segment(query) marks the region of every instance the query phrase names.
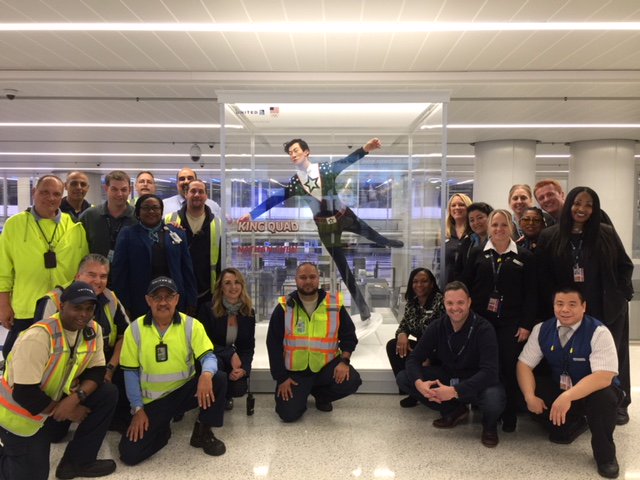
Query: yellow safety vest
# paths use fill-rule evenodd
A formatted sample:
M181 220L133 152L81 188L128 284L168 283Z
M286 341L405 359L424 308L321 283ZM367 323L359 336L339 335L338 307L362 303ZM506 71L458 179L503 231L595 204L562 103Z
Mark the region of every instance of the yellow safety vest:
M107 340L110 348L114 348L117 338L117 328L114 322L115 314L116 314L119 302L114 292L106 288L103 293L109 301L104 307L104 311L111 327L109 337ZM57 288L50 291L46 294L54 303L58 311L60 310L61 302L60 298L63 290L61 288Z
M308 368L313 372L318 372L328 363L339 354L338 343L338 334L340 323L340 309L344 303L340 293L332 296L328 293L310 317L302 307L296 304L293 308L287 304L287 296L280 297L279 302L284 311L285 326L284 343L284 359L286 369L292 371L302 371Z
M49 333L51 341L49 360L45 368L40 385L41 390L55 401L59 401L63 394L69 395L72 384L84 371L91 362L98 349L97 337L87 340L81 332L78 338L73 359L58 313L48 319L37 322L28 329L43 328ZM3 377L0 383L0 425L18 436L28 437L34 435L43 425L47 415L33 415L17 403L13 398L13 387L9 382L9 366L13 357L13 352L9 355ZM93 319L88 325L96 331L99 327Z
M217 269L220 253L220 238L222 234L222 222L215 214L213 219L210 223L210 233L209 237L210 241L210 263L211 291L212 293L217 279ZM181 219L177 211L165 216L165 223L181 226Z
M160 362L156 361L156 347L160 342L160 337L155 325L144 325L143 321L145 316L140 317L129 326L128 332L137 346L137 351L140 375L140 381L144 405L167 395L185 384L195 373L193 339L194 322L199 322L183 313L179 313L181 320L179 324L173 323L169 328L178 330L170 332L176 337L167 340L167 331L162 339L166 344L168 355L167 361ZM132 362L128 357L131 351L128 344L129 339L125 333L125 342L121 356L121 364L126 365ZM212 349L211 345L203 350ZM197 351L201 350L198 345Z

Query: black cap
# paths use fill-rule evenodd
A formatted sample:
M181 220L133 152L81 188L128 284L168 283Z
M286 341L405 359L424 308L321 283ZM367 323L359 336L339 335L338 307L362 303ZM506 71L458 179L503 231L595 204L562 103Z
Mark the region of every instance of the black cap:
M73 304L79 304L90 301L96 303L97 303L97 297L92 287L87 283L80 281L75 281L66 288L64 290L60 298L61 303L70 302Z
M173 292L177 293L177 288L175 282L170 278L165 276L161 276L153 279L150 283L147 291L147 295L151 295L157 290L161 288L167 288Z

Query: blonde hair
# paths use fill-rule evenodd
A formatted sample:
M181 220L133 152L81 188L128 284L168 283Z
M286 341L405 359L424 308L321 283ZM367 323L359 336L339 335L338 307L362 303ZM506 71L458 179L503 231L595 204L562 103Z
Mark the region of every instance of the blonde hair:
M531 188L528 184L515 184L509 189L508 201L510 201L513 194L515 190L520 189L522 189L526 191L531 201L532 199L533 201L533 194Z
M223 303L222 282L226 274L233 274L240 283L242 288L240 296L240 300L243 304L239 311L242 315L251 316L253 308L251 299L247 293L246 282L242 274L238 269L231 267L222 270L220 275L214 287L213 296L212 312L217 317L222 317L227 313Z
M470 197L463 193L454 193L450 198L447 205L446 232L446 237L450 238L456 233L455 226L455 221L451 215L451 205L455 197L459 197L463 202L467 208L473 203ZM472 232L467 216L465 228L465 235L466 235Z
M494 217L498 214L503 215L507 221L510 231L510 236L513 238L516 232L512 214L506 209L494 209L489 215L488 223L490 227Z

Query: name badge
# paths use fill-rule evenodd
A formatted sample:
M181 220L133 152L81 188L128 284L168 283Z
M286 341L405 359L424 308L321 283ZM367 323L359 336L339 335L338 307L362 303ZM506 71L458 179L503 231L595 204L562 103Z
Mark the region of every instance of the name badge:
M524 265L523 262L519 261L519 260L514 258L513 261L513 263L519 266L523 266Z
M488 301L487 307L487 311L495 313L499 312L501 302L501 298L498 294L494 292L490 297Z
M168 359L168 347L165 343L161 343L157 345L156 346L156 361L160 363L161 362L166 362Z
M581 283L585 281L584 269L583 268L578 266L574 266L573 269L573 278L574 282L579 283Z
M563 373L562 375L561 373L559 385L560 389L564 391L568 390L573 387L571 378L567 373Z
M296 333L299 334L304 334L306 331L306 324L304 320L299 320L296 325Z
M582 357L577 357L573 358L573 361L580 362L586 362L587 360L586 358Z

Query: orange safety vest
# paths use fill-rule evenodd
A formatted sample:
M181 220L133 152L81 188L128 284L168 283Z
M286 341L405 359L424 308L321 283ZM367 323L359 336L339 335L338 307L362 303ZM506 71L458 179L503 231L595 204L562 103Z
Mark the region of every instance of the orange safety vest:
M343 304L343 299L340 293L333 296L328 293L310 317L303 308L294 301L294 305L287 305L287 297L280 297L279 302L285 312L284 357L286 369L292 371L302 371L308 368L313 372L318 372L328 363L340 353L338 347L338 333L340 325L340 310Z
M29 328L44 328L49 334L51 342L50 347L50 356L44 370L40 385L41 390L55 401L59 400L63 394L69 395L73 382L78 378L91 362L98 349L97 336L89 340L85 339L84 335L80 334L75 349L73 359L71 355L71 351L65 336L62 324L57 313L48 319L37 322ZM17 403L13 398L13 386L9 378L10 364L13 358L13 351L7 359L7 365L0 384L0 425L18 436L28 437L33 435L42 427L47 416L39 414L33 415ZM95 332L100 326L93 320L86 326L93 328Z

